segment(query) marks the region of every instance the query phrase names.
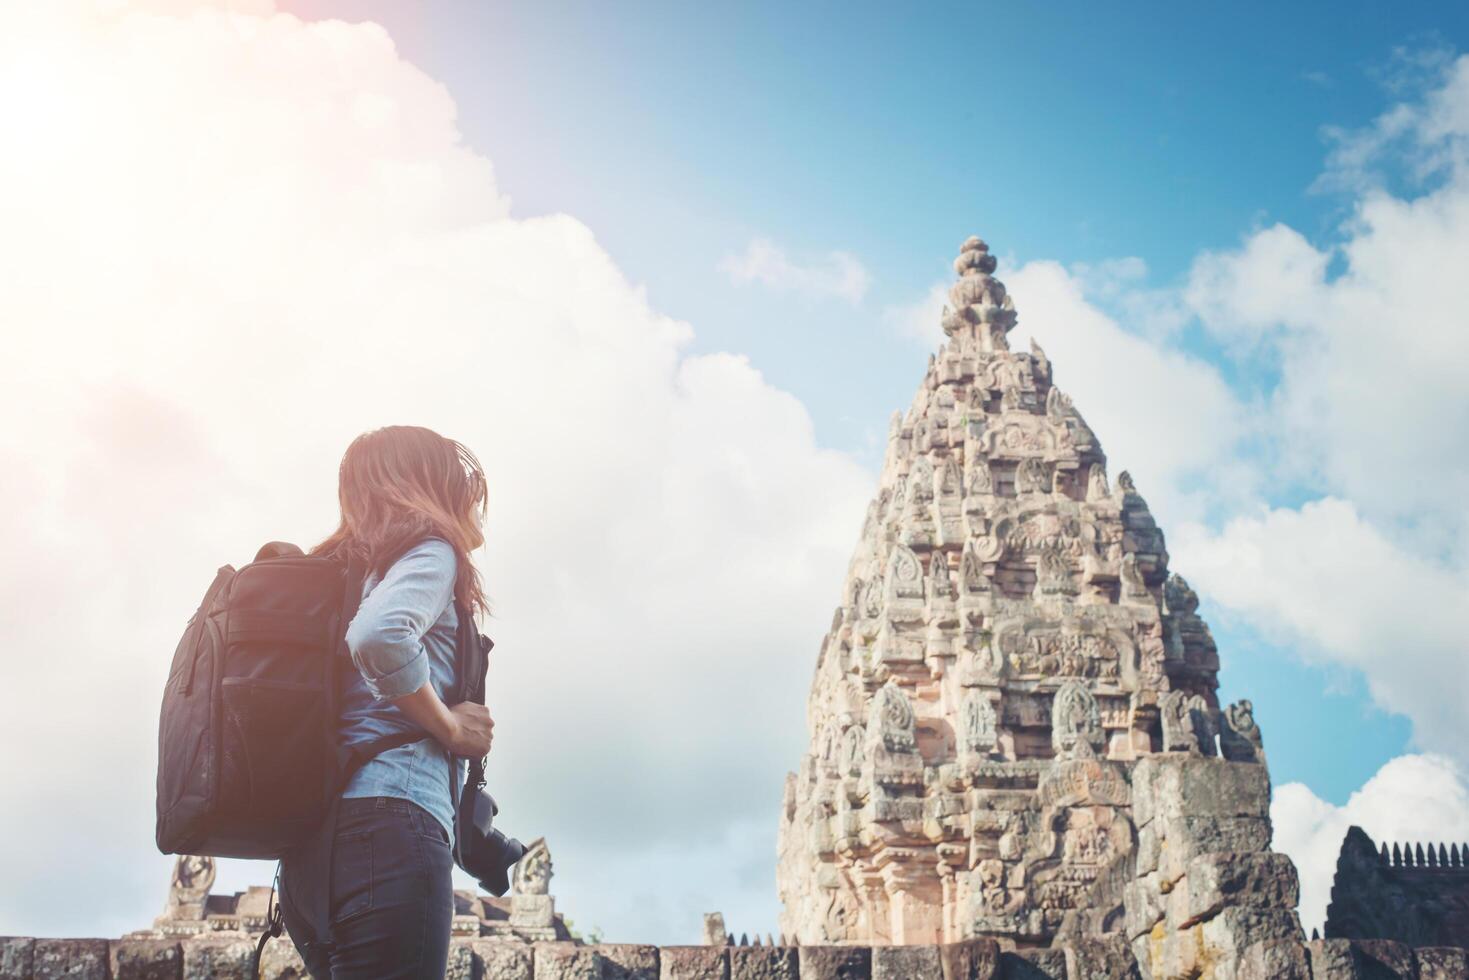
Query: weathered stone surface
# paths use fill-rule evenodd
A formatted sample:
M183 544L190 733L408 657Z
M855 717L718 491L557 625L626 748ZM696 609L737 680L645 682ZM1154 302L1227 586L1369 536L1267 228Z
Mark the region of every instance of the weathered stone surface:
M798 951L799 973L801 980L871 980L871 950L865 947L822 946L799 946Z
M1414 951L1418 980L1462 980L1469 977L1469 949L1454 947L1420 947Z
M1164 919L1164 896L1160 888L1161 880L1158 872L1152 872L1146 877L1128 883L1124 889L1124 934L1129 941L1148 933Z
M981 938L950 943L940 947L940 956L945 980L996 980L1000 974L1000 948L994 939Z
M263 950L260 963L261 980L306 980L308 974L300 955L288 937L284 936L270 940Z
M1238 961L1236 980L1312 980L1311 972L1305 944L1294 940L1279 940L1257 943L1247 948Z
M1358 973L1350 941L1335 939L1309 941L1305 944L1312 980L1358 980Z
M36 939L32 951L32 976L37 980L107 980L110 970L108 941L99 939Z
M457 937L451 940L445 972L445 980L475 980L475 959L468 940Z
M728 980L729 970L727 952L728 946L673 946L661 948L660 957L660 980Z
M22 980L29 977L32 971L34 939L26 937L2 937L0 941L0 980Z
M480 980L529 980L533 975L533 965L534 949L530 946L517 943L510 943L481 939L472 939L468 944L475 961Z
M1131 950L1121 936L1115 934L1110 936L1077 940L1070 943L1064 949L1068 980L1137 980L1139 972Z
M1226 951L1233 957L1239 956L1248 947L1258 942L1279 941L1304 942L1297 914L1293 910L1228 907L1222 910L1219 914L1195 927L1200 930L1205 950Z
M239 936L210 936L191 940L183 944L183 980L252 980L251 968L256 939Z
M1189 863L1183 889L1187 904L1180 926L1186 927L1214 916L1226 907L1294 909L1299 899L1299 885L1295 867L1286 855L1270 852L1253 854L1219 853L1200 855Z
M799 973L797 950L792 947L728 947L730 980L797 980Z
M1416 980L1417 974L1414 952L1412 948L1396 941L1369 939L1367 940L1351 940L1355 959L1364 976L1387 976L1400 977ZM1371 972L1384 969L1392 972L1385 974Z
M601 960L593 947L577 945L571 942L560 941L535 943L533 947L533 974L536 980L600 980L602 971Z
M1060 949L1032 949L1001 953L1001 977L1005 980L1067 980L1067 967L1065 950Z
M603 980L658 980L660 969L659 949L655 946L639 944L600 944L595 947L602 960Z
M1176 753L1149 755L1138 762L1133 772L1135 818L1141 826L1153 820L1183 817L1256 817L1267 813L1270 792L1268 773L1264 766Z
M872 949L871 971L873 980L943 980L943 976L939 948L935 946L879 946Z
M179 942L172 940L134 939L124 939L109 943L109 956L112 977L116 980L178 980L182 974L183 955Z

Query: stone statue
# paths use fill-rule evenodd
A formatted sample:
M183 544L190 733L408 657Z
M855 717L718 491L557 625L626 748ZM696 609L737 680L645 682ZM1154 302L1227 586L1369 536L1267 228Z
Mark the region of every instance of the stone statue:
M215 858L207 856L180 855L175 862L171 878L167 904L161 919L168 920L203 920L205 905L216 876Z
M1103 747L1103 733L1098 704L1087 686L1076 680L1067 680L1055 694L1052 713L1052 733L1053 747L1057 756L1067 758L1090 758L1096 756Z
M988 697L979 690L972 689L967 692L962 708L961 721L962 747L965 753L974 756L984 756L993 750L996 744L996 718L993 706Z
M549 883L553 874L551 857L546 840L542 837L533 841L515 867L512 885L512 893L518 895L549 895Z
M1221 755L1230 761L1243 762L1264 762L1262 734L1253 717L1252 701L1242 700L1229 705L1225 710L1219 733Z

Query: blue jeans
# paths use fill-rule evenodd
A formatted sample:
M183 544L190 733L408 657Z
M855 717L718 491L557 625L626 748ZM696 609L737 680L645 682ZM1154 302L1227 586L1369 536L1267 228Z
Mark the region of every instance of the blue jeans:
M451 844L441 824L423 808L407 800L389 797L341 799L332 857L331 890L331 945L323 945L307 916L292 904L292 872L308 873L313 861L283 861L281 903L286 928L314 980L356 980L360 978L415 980L442 980L446 971L453 910Z

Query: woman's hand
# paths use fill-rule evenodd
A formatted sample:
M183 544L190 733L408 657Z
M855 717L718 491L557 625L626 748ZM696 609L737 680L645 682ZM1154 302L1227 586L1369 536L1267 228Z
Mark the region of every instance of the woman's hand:
M453 755L471 759L482 758L490 752L493 736L494 722L486 706L470 702L463 702L449 709L453 722L453 728L448 741L444 743Z
M494 723L486 706L467 702L461 703L449 708L440 700L430 683L425 683L417 690L392 701L413 721L423 728L455 756L467 758L481 758L489 752L492 740Z

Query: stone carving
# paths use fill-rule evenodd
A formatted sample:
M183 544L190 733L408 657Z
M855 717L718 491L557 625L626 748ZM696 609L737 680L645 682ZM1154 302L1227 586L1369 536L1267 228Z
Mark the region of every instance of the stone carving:
M1218 732L1216 714L1201 695L1193 695L1186 702L1191 726L1199 752L1206 756L1214 756L1216 752Z
M910 752L916 749L915 729L915 715L907 697L896 683L889 681L874 695L868 727L869 731L875 733L885 748L895 752Z
M1056 756L1064 758L1090 758L1098 754L1102 748L1103 732L1098 705L1090 690L1079 681L1071 680L1063 684L1055 695L1052 714L1052 739Z
M1038 346L1012 353L1007 338L1017 316L985 244L974 238L963 244L942 327L944 346L930 361L911 406L891 425L882 475L842 592L849 612L832 622L809 694L810 743L783 801L777 879L784 908L781 931L803 943L927 944L989 935L1026 946L1045 946L1079 916L1117 926L1120 883L1134 841L1128 771L1170 739L1191 754L1203 752L1195 735L1214 715L1179 700L1171 719L1163 707L1173 687L1212 702L1218 660L1187 583L1171 580L1162 536L1124 471L1109 488L1102 445L1055 382L1055 367Z
M962 748L967 755L986 755L995 747L997 735L995 711L989 698L978 690L972 689L966 693L961 710L961 726Z
M1220 749L1224 758L1236 762L1264 762L1262 735L1254 719L1252 702L1248 700L1241 700L1230 705L1225 709L1219 732Z
M1040 459L1028 457L1021 460L1017 468L1015 485L1017 493L1041 493L1050 491L1050 485L1045 466Z
M548 846L544 838L538 838L530 844L520 861L515 865L512 886L513 893L523 895L549 895L549 884L552 877L552 862Z
M205 905L216 876L215 858L207 856L180 855L174 863L166 906L160 920L187 921L203 921Z
M860 776L866 761L865 730L862 725L852 725L843 733L839 758L839 767L842 774L849 776Z

